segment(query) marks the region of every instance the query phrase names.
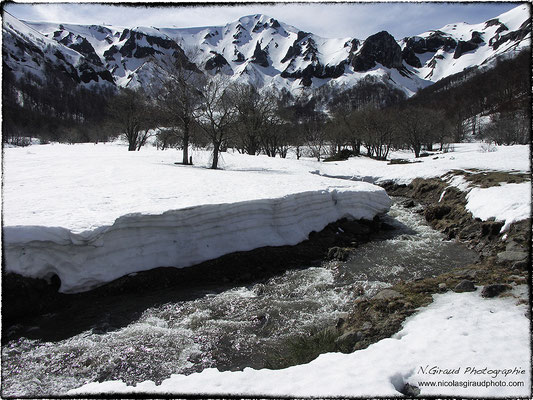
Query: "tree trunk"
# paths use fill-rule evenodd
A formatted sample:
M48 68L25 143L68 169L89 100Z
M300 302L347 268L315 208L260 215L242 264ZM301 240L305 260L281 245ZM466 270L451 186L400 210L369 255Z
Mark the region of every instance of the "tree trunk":
M419 144L415 144L417 145L413 145L413 149L415 154L415 158L419 158L420 154L421 145Z
M214 143L213 156L213 160L212 164L211 169L217 169L218 167L218 163L220 148L221 143Z
M183 139L183 155L182 162L184 165L188 165L189 161L188 151L189 141L189 127L187 123L185 126L184 124Z

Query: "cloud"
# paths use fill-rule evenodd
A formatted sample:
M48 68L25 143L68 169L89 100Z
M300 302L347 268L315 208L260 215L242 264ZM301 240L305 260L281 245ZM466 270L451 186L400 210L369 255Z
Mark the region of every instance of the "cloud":
M355 37L363 39L382 30L386 30L397 38L419 34L431 29L437 29L449 23L462 22L478 23L496 16L516 6L516 3L372 3L288 3L216 5L212 6L170 3L157 7L144 7L136 5L95 4L87 3L82 4L66 3L6 4L4 9L21 19L67 23L90 24L107 24L125 27L144 26L169 27L218 26L237 20L241 16L260 13L268 15L305 31L312 32L323 37Z

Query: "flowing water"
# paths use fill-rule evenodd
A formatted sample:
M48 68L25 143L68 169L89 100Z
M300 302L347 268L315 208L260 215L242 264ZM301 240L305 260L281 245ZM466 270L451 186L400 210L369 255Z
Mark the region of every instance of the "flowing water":
M170 302L160 306L147 308L137 320L122 328L111 332L98 332L93 329L61 341L53 342L22 338L8 342L2 348L2 396L49 396L60 395L87 382L120 379L130 384L147 380L159 382L174 373L187 374L213 366L221 370L238 370L245 367L260 368L268 367L270 358L288 339L304 335L334 323L339 316L348 311L356 298L363 292L368 296L400 279L406 280L436 275L451 268L467 264L476 258L476 254L460 244L444 240L442 235L427 226L420 215L401 206L397 198L384 221L395 228L382 233L373 241L358 247L347 262L330 261L320 266L292 270L261 283L217 292L205 293L194 300Z

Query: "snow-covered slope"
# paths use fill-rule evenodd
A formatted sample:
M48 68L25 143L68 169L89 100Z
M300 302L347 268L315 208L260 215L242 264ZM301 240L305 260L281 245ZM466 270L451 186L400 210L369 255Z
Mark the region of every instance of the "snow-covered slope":
M13 71L18 77L27 72L44 82L47 73L51 74L58 71L62 74L66 74L78 84L113 84L112 74L106 69L97 57L93 57L88 53L82 50L88 44L79 35L75 38L70 35L70 46L48 37L32 27L20 21L4 11L2 27L3 31L3 65Z
M435 82L445 77L475 66L487 66L499 56L504 55L511 57L523 49L530 46L531 36L531 23L529 14L530 10L529 5L523 4L495 18L479 24L456 23L447 25L437 30L429 31L413 37L403 39L401 43L404 60L413 67L416 74L422 78Z
M26 60L20 61L20 46L15 42L23 37L26 43L34 44L38 50L27 44L26 53L29 61L47 44L65 54L78 59L82 57L93 69L106 68L115 84L122 86L135 86L148 84L156 66L163 58L184 57L184 51L200 70L209 74L225 74L234 80L293 90L305 87L318 87L325 84L350 86L369 74L383 77L410 95L437 80L468 68L484 65L504 54L511 56L519 50L530 45L529 5L520 5L514 9L482 24L471 25L464 23L451 24L442 28L398 41L386 32L379 32L364 40L351 37L328 39L303 31L267 16L258 14L243 17L224 26L189 28L179 28L88 26L31 22L22 23L6 13L4 19L4 49L6 65L20 72L39 70L39 66ZM38 56L57 63L53 53Z

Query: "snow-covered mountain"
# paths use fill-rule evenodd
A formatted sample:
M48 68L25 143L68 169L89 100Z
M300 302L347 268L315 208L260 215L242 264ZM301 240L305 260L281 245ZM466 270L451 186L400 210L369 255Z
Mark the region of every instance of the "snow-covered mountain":
M237 81L252 82L260 86L273 86L294 90L304 87L317 87L327 84L351 86L365 76L372 75L387 79L409 94L440 79L468 68L486 65L500 56L507 55L511 57L520 50L530 45L531 29L529 5L523 4L506 13L480 24L456 23L415 36L397 40L384 30L363 40L351 37L328 39L306 32L264 15L246 16L224 26L191 28L167 28L145 27L125 28L105 26L23 22L4 12L3 31L3 64L18 74L27 72L42 76L45 69L67 73L75 81L85 85L104 84L133 87L146 84L151 80L154 72L165 59L178 57L188 64L188 68L196 68L210 75L224 74Z

